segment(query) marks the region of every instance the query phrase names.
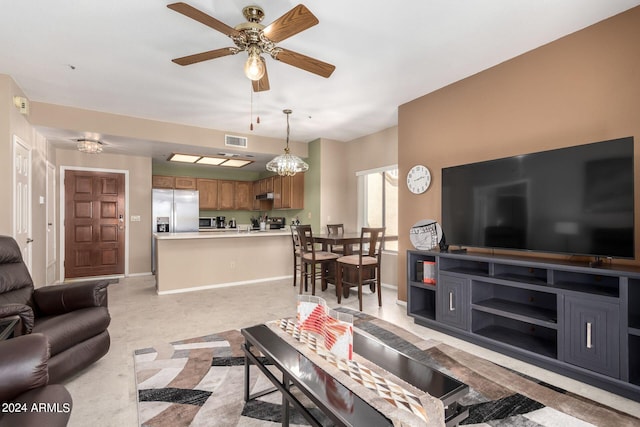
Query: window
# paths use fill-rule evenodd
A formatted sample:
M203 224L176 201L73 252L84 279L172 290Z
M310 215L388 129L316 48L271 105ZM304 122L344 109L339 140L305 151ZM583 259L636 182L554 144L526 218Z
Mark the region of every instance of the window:
M398 169L396 164L388 167L372 170L358 172L358 187L359 209L358 217L359 227L386 227L385 236L398 236ZM398 244L397 239L385 242L385 250L398 251Z

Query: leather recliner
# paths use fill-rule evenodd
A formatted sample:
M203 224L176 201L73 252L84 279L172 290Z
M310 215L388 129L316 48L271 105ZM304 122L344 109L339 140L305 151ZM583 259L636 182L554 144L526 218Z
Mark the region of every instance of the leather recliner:
M72 407L72 399L68 391L63 385L55 384L49 384L48 367L49 353L49 345L47 339L44 335L35 333L0 342L0 401L2 405L0 412L0 427L36 427L45 426L49 427L66 426L69 420Z
M26 266L23 261L20 249L15 240L8 236L0 236L0 318L18 315L21 321L21 329L17 334L41 333L47 337L50 348L50 358L48 362L49 380L55 384L77 373L101 358L109 351L110 339L107 329L110 322L110 317L107 306L107 293L108 281L84 282L47 286L34 289L33 281Z

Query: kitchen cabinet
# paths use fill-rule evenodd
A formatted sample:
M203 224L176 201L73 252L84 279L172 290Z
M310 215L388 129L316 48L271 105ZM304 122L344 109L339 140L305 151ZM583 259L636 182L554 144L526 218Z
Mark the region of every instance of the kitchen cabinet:
M170 176L152 175L152 188L165 189L174 189L175 183L175 177Z
M235 205L235 181L225 180L218 180L218 210L233 210Z
M274 196L273 209L304 209L304 173L299 173L293 176L273 176Z
M193 177L174 176L152 175L152 188L165 189L176 189L197 190L197 179Z
M260 184L260 194L269 193L273 193L274 191L274 178L275 177L272 176L265 178L259 180Z
M256 195L260 194L260 185L261 184L260 180L257 180L252 183L253 190L252 197L252 209L255 210L261 210L262 202L261 200L256 199Z
M253 194L253 186L252 182L248 181L236 181L234 191L234 209L239 210L251 210L253 206L252 196Z
M214 210L218 209L218 180L212 179L202 179L198 178L197 181L197 189L199 192L199 199L200 209L205 210Z
M196 190L197 188L197 179L193 177L175 177L174 183L174 187L175 189L179 189Z

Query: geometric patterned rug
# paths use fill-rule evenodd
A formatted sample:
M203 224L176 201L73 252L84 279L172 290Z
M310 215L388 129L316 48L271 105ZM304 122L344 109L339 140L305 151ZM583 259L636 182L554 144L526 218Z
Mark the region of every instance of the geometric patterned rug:
M281 396L276 392L247 403L243 401L244 379L244 356L240 347L244 340L238 329L170 343L160 343L150 348L135 350L134 355L138 400L139 424L144 427L215 426L234 426L243 427L280 425ZM469 408L469 417L460 425L533 427L540 426L579 427L586 426L640 426L640 419L525 376L463 351L433 340L426 340L381 319L352 310L340 308L354 315L354 327L415 359L419 360L469 385L470 393L459 402ZM272 384L252 365L250 389L252 393L269 388ZM292 410L291 426L308 425L301 415ZM310 411L319 418L323 416L306 401Z

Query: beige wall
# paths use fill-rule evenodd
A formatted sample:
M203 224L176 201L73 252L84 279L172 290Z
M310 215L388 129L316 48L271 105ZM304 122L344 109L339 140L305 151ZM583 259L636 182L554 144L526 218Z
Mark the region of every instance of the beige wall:
M357 232L357 185L356 172L398 164L398 136L396 126L345 143L322 138L314 142L319 144L321 161L320 230L325 231L327 223L343 223L347 232Z
M350 160L346 154L345 147L345 143L322 138L321 141L321 178L320 187L321 191L320 212L320 232L326 232L326 225L329 224L341 223L345 224L345 231L355 231L355 228L351 227L352 220L348 206L355 201L349 198L349 194L346 190L346 185L352 177L348 173Z
M140 222L127 222L129 244L127 253L128 269L125 273L130 275L151 273L151 244L152 240L151 221L151 179L152 173L151 158L103 153L96 155L87 154L74 150L57 149L56 154L56 167L59 175L61 168L97 169L117 171L128 171L129 184L127 190L128 207L127 220L134 216L140 216ZM64 239L63 231L60 226L60 241ZM63 259L63 254L59 254L59 259ZM61 182L60 175L57 182ZM59 199L57 205L60 206Z
M400 222L399 285L399 299L406 300L406 250L411 248L407 233L413 223L424 218L440 219L441 169L448 166L628 136L635 136L635 174L640 177L640 57L638 45L640 38L640 6L624 13L539 48L485 71L403 105L399 109L399 165L401 178L414 164L423 164L430 168L433 176L432 188L422 195L412 195L403 185L399 195ZM640 224L636 224L636 254L640 255ZM635 186L636 214L640 211L640 186ZM632 264L640 265L637 258Z
M39 204L39 198L46 195L46 177L47 144L45 139L35 131L28 121L27 116L21 114L14 105L13 96L25 97L23 93L10 76L0 75L0 149L0 199L3 203L0 209L0 234L13 236L13 143L14 135L20 138L30 149L32 158L31 171L32 196L31 200L32 210L32 230L31 237L33 241L31 246L32 256L32 273L34 284L39 287L46 282L46 204Z
M220 130L210 129L119 115L81 109L58 105L33 102L31 110L30 121L33 125L70 130L80 132L94 132L100 134L126 138L198 146L209 148L224 148L224 136L227 132ZM240 134L233 132L238 136L246 136L248 140L248 150L257 153L281 154L283 149L283 138L268 138L250 134ZM299 142L291 141L290 145L291 153L304 158L308 156L308 144Z

